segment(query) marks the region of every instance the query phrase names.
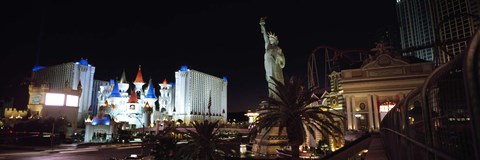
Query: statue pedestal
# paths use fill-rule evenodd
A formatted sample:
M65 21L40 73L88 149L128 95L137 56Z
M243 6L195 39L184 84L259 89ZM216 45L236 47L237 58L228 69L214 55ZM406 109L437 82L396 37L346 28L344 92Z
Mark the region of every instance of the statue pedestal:
M265 130L263 130L257 135L253 143L252 150L253 153L263 156L274 156L277 154L276 151L278 149L282 149L286 146L288 145L288 140L285 128L280 135L278 133L279 127L273 127L267 134Z
M276 150L279 149L283 149L284 147L288 145L288 139L285 127L282 132L279 134L279 127L272 127L270 131L266 133L266 130L262 130L261 132L257 134L253 143L252 150L253 153L262 156L276 156ZM268 102L262 101L260 104L260 108L264 107L268 107Z

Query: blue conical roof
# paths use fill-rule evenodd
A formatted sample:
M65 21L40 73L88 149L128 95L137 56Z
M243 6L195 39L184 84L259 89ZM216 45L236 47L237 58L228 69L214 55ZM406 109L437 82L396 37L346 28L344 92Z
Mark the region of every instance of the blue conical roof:
M154 89L155 89L153 86L152 80L150 78L149 85L147 92L145 96L147 98L156 98Z
M114 85L111 93L109 97L121 97L119 90L118 82L116 81L114 81Z

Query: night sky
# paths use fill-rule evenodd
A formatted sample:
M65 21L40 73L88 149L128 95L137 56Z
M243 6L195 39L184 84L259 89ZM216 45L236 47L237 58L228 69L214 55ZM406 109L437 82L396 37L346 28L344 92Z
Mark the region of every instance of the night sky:
M336 0L331 2L313 1L293 1L289 3L272 0L263 1L257 0L244 0L174 1L162 2L164 0L143 2L135 1L30 1L0 2L1 23L0 46L0 70L2 74L0 82L0 99L7 99L11 97L27 97L28 93L22 82L28 81L33 65L47 66L86 59L96 68L95 79L103 80L116 79L125 70L127 78L130 82L134 80L138 66L141 65L144 80L152 79L154 83L159 83L165 79L170 82L174 82L174 74L183 64L192 69L219 77L227 76L228 82L228 112L245 111L258 105L261 97L267 94L267 88L263 63L264 43L258 22L260 17L267 16L266 29L279 36L279 45L286 55L286 67L284 71L286 75L300 75L306 78L308 57L316 46L327 45L341 49L356 48L373 49L374 34L380 29L396 24L395 0L370 0L366 1L350 0Z

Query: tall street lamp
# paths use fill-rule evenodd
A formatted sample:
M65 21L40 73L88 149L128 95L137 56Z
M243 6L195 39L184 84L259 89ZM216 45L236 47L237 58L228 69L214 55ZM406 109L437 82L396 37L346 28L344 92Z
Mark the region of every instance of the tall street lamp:
M51 149L53 152L54 148L53 145L54 137L55 133L54 135L55 131L54 133L55 129L55 119L54 119L52 124L52 128L50 136Z

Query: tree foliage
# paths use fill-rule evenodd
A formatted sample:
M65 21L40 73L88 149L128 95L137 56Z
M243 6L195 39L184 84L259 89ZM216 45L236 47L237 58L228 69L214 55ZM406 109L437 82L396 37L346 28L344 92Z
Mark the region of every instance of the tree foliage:
M228 142L221 139L218 132L219 126L218 121L211 122L207 120L201 122L194 121L193 126L195 130L191 130L187 129L188 138L189 140L187 144L183 144L175 154L175 159L179 159L192 160L196 159L205 160L216 160L225 159L226 156L235 154L235 150L227 145Z
M284 84L279 81L274 79L274 83L275 89L269 88L272 91L280 98L276 99L271 97L263 97L264 100L268 102L268 106L257 110L259 113L258 119L253 130L251 130L251 137L254 137L264 129L267 133L271 131L274 126L279 128L278 132L279 136L283 130L286 130L288 142L292 149L292 156L295 160L299 158L299 146L303 144L308 136L309 133L315 135L315 131L322 133L323 137L327 137L336 133L341 133L341 129L334 124L335 118L343 119L343 116L338 113L336 113L327 106L313 105L320 99L313 98L314 92L317 88L315 87L309 88L305 88L303 84L303 79L297 76L293 76L289 78L286 75Z

